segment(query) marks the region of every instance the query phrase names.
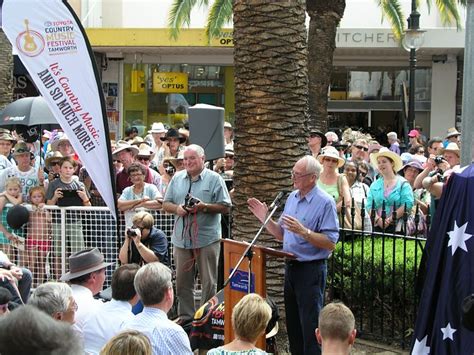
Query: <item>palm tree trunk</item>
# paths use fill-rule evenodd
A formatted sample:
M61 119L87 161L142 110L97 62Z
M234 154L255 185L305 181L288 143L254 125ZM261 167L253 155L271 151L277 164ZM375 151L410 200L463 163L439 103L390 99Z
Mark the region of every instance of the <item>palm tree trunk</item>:
M304 153L306 149L305 133L307 102L307 56L305 20L305 4L304 0L280 1L255 1L233 0L234 30L235 99L236 103L235 138L236 162L234 180L235 188L234 203L235 207L233 215L235 223L233 230L234 238L240 240L252 239L260 225L247 208L247 199L252 196L269 203L279 191L290 188L291 184L290 175L292 166ZM283 270L283 260L279 260L267 264L267 291L282 307ZM258 242L261 245L282 248L270 235L263 235Z
M345 0L333 0L329 1L315 0L306 0L306 9L310 18L310 22L308 36L308 52L309 106L310 124L323 132L328 131L328 115L327 111L328 97L328 90L330 83L333 66L333 56L335 48L337 27L343 15L345 7Z
M12 49L11 45L9 41L2 30L0 28L0 110L4 108L8 104L12 102L13 98L13 62Z

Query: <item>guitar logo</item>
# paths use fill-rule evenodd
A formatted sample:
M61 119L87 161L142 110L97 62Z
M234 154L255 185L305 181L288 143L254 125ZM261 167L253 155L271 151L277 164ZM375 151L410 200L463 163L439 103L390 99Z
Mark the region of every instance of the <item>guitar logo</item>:
M24 20L25 27L25 31L21 32L17 37L16 42L17 49L24 54L30 57L33 57L38 55L43 51L45 46L45 42L43 38L40 33L36 31L29 28L29 23L28 18Z

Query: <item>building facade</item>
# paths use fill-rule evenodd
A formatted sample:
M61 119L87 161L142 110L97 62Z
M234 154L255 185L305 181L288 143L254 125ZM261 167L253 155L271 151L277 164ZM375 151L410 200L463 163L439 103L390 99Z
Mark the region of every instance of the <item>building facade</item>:
M170 125L178 124L187 117L187 108L197 103L204 103L225 107L226 119L232 121L234 116L233 40L231 28L222 30L219 37L208 42L204 32L206 9L196 9L193 13L189 29L183 29L177 40L170 39L167 27L167 17L172 1L88 0L75 0L70 2L83 22L100 66L111 131L120 137L125 127L138 126L141 135L155 122L161 121ZM400 45L385 22L381 22L381 13L374 0L347 0L345 14L337 33L334 69L329 96L330 127L341 128L346 126L400 130L409 75L409 55ZM427 136L442 135L460 119L464 41L465 31L443 27L434 8L430 13L422 6L420 24L426 31L424 44L417 54L415 97L416 124L422 127ZM411 1L402 1L405 11L409 13Z

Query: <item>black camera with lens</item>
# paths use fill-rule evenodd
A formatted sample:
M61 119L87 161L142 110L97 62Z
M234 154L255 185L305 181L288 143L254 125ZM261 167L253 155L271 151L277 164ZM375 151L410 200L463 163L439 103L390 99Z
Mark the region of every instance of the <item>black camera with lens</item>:
M57 179L60 178L60 174L58 173L54 173L53 175L53 179Z
M126 233L127 237L131 238L132 237L136 237L137 235L136 231L132 229L128 228L126 231Z
M191 209L195 207L200 201L201 200L199 200L188 193L185 198L184 204L184 208L187 209L187 208Z
M173 176L176 171L175 167L174 166L170 164L171 165L169 165L165 167L165 171L168 175Z
M437 156L433 159L436 165L438 165L443 162L444 159L443 156L439 155L440 156Z

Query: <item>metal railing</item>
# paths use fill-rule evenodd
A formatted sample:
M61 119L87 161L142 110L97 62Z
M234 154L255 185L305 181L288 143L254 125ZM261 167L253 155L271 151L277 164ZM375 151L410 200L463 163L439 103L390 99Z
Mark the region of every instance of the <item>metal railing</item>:
M405 205L403 215L400 219L396 218L396 206L392 206L392 224L379 228L356 228L355 222L359 208L354 208L354 200L349 209L350 225L342 224L346 215L346 209L343 205L341 216L340 238L329 262L327 301L341 300L352 310L356 318L358 332L361 337L391 343L396 342L404 348L409 341L414 325L419 297L419 269L430 221L430 216L423 216L417 205L413 211L408 211ZM363 225L368 214L372 226L376 224L376 210L372 207L368 212L362 203L360 210ZM381 217L384 221L387 215L383 204Z

